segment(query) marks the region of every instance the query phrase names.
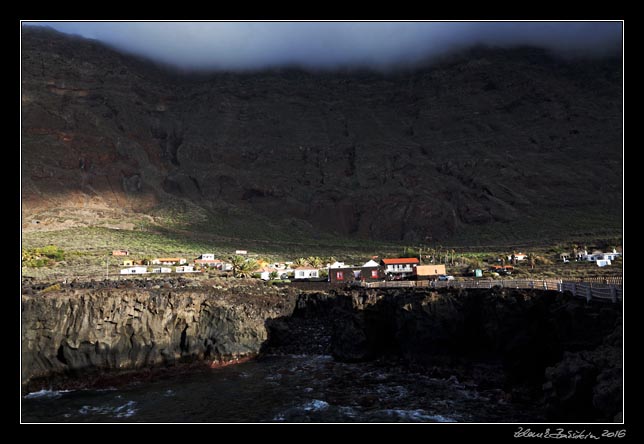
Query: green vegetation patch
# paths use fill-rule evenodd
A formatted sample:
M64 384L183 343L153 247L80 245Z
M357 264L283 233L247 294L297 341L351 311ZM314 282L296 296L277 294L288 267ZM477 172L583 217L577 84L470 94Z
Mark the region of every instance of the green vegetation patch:
M64 250L54 245L48 245L40 248L30 248L22 250L22 263L24 267L37 268L54 265L58 262L63 261L65 257Z

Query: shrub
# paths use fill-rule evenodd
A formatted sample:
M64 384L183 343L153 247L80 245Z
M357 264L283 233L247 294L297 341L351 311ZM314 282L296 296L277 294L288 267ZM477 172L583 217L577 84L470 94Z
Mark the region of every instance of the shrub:
M53 265L58 261L64 260L64 251L54 245L50 245L40 248L22 250L22 258L23 266L27 267L36 268Z
M42 290L41 293L47 293L55 291L60 291L61 289L61 285L57 283L49 286Z
M64 259L64 251L58 247L54 245L49 245L36 250L36 253L54 260L59 261Z

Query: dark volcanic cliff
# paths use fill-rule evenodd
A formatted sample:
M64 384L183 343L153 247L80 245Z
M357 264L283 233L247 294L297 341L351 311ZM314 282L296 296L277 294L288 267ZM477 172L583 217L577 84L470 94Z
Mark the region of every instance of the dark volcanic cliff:
M619 304L588 303L555 291L496 289L447 289L438 291L419 289L361 289L313 294L300 297L293 316L269 320L269 348L289 353L306 353L321 348L338 360L356 362L378 359L385 361L400 359L415 368L439 377L455 376L460 380L475 380L479 387L501 387L515 401L541 402L548 417L557 421L621 421L623 393L622 310ZM325 326L313 335L311 326Z
M22 295L22 371L23 389L31 391L49 387L95 385L124 375L126 380L154 369L190 370L183 363L219 363L264 353L271 354L332 354L337 360L355 362L373 360L403 362L427 375L473 380L480 387L502 389L516 401L544 402L544 409L554 419L576 421L618 421L623 399L622 313L620 304L587 303L554 291L487 289L474 290L386 289L333 290L326 292L302 292L271 286L196 287L135 289L76 289L64 284L62 291Z
M229 289L198 288L134 290L121 289L79 290L67 289L63 292L32 296L22 295L22 380L25 387L48 386L57 377L72 377L81 378L106 372L163 367L196 361L223 362L256 355L267 338L266 320L273 317L291 315L296 299L291 291L267 287L234 287Z
M241 233L256 223L302 233L317 230L341 235L393 240L433 240L490 229L510 238L596 231L598 226L614 230L621 225L622 179L622 77L620 60L558 60L533 47L508 50L478 49L452 56L430 66L387 74L360 71L311 73L294 70L190 75L173 74L88 40L75 39L46 29L22 28L22 179L24 223L36 218L54 224L100 224L114 217L177 214L189 223L215 230L228 218L244 217L246 226L237 227Z

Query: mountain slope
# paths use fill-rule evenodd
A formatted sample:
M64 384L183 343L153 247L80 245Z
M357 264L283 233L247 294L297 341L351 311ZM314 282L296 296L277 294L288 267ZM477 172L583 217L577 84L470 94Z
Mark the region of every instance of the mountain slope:
M91 41L74 38L45 29L24 28L22 43L22 168L23 224L24 230L103 224L132 228L141 221L190 229L256 236L333 236L421 242L483 236L516 239L618 231L621 226L622 190L622 76L620 60L560 61L533 47L508 50L480 48L451 56L433 65L387 75L361 71L310 73L295 70L189 75L174 74Z

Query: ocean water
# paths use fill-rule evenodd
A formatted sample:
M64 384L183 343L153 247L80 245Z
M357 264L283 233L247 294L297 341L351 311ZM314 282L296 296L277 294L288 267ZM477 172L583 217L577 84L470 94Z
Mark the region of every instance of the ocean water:
M529 422L541 420L537 406L517 406L506 401L499 390L482 391L462 383L455 378L439 379L408 371L401 367L379 363L341 363L326 355L270 355L257 360L233 366L162 378L151 382L133 383L123 387L98 390L54 391L44 390L27 394L21 400L22 422L93 422L196 423L327 422L428 422L433 423L456 422Z

